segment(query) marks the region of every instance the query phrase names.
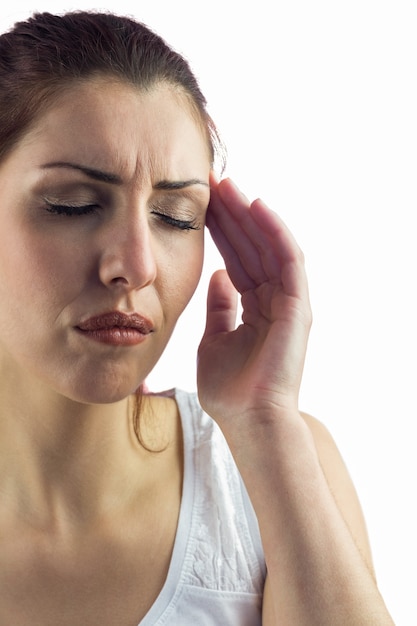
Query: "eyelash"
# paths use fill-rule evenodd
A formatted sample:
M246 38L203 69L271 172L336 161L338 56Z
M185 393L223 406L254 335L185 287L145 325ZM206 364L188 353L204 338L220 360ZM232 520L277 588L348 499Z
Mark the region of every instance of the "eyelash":
M51 213L68 217L88 215L95 213L98 209L98 205L93 204L87 205L65 205L53 204L49 202L46 202L46 210ZM201 228L197 220L181 220L155 210L153 210L152 214L159 218L163 222L169 226L185 231L194 230L200 230Z
M157 217L166 224L175 228L186 231L193 230L200 230L201 228L199 224L196 219L190 220L181 220L155 210L152 210L152 214Z
M77 206L75 205L63 205L53 204L46 201L46 210L51 213L58 215L62 215L70 217L73 216L80 216L87 215L95 213L98 210L99 206L94 204Z

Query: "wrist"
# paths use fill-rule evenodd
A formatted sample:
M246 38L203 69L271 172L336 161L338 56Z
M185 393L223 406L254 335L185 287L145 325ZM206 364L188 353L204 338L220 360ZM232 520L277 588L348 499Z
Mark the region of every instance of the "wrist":
M300 412L296 408L276 409L265 408L245 412L233 417L229 417L225 420L216 420L238 464L242 463L241 459L248 461L269 457L276 460L278 458L284 462L288 454L295 460L294 450L300 451L307 448L315 454L314 442L310 430Z

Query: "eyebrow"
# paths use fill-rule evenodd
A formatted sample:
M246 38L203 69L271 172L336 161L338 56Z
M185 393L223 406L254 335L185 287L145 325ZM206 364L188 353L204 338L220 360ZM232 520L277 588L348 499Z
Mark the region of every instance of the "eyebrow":
M197 185L202 185L206 187L210 187L208 183L204 181L199 179L194 178L189 180L181 181L175 181L163 180L155 184L153 188L160 190L180 190L190 186Z
M42 169L63 168L67 168L76 170L80 171L90 178L101 182L105 182L110 184L121 185L123 181L119 176L114 174L70 162L59 161L57 162L47 163L42 165Z
M99 170L74 163L62 161L54 162L43 164L41 169L64 168L74 169L81 172L93 180L115 185L120 185L124 182L121 177L115 174ZM155 184L153 188L160 190L180 190L195 185L201 185L209 187L208 183L197 178L194 178L182 181L176 181L162 180Z

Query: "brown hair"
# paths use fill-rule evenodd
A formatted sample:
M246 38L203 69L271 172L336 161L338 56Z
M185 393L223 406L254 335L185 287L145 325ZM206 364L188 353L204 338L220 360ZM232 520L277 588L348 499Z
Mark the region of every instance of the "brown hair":
M8 32L0 36L0 161L39 115L54 101L56 97L76 81L85 80L96 75L110 76L146 90L160 82L169 83L186 95L206 131L213 160L218 158L223 166L225 152L215 126L207 111L207 102L187 61L147 26L130 18L104 13L76 11L60 15L39 12L24 22L19 22Z

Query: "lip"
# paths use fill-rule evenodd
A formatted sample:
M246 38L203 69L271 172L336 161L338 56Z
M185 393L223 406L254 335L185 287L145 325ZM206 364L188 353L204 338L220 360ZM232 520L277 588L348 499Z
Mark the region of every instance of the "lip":
M143 342L154 330L152 323L147 319L138 313L128 314L118 311L113 311L93 316L82 322L75 327L78 332L87 337L98 342L116 346L132 346Z

